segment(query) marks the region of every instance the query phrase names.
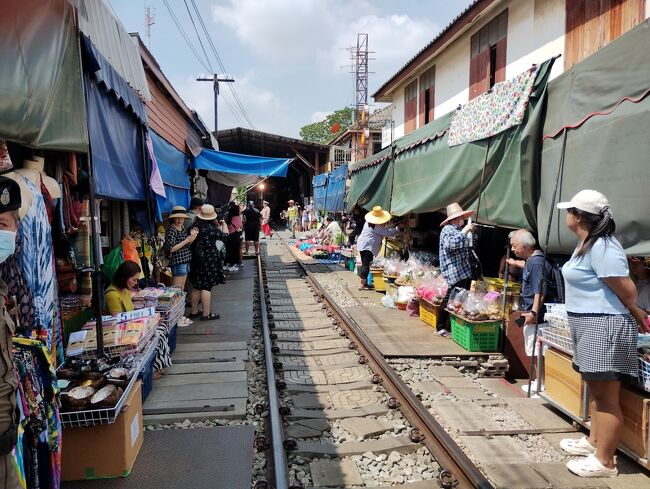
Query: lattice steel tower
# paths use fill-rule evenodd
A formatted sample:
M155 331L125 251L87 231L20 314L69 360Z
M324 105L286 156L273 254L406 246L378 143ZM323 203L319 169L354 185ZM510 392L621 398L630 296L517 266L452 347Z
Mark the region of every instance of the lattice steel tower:
M366 130L368 123L366 112L368 109L368 62L369 58L368 43L368 34L359 33L357 37L357 43L355 57L355 123L359 123L362 134L362 143L359 149L364 157L366 156L367 142L367 137Z

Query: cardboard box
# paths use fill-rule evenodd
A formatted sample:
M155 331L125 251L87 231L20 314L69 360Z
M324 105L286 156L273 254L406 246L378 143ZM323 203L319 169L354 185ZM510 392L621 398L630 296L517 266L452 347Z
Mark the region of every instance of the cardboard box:
M113 424L79 428L67 428L63 430L62 453L62 480L67 481L122 477L128 476L143 443L143 430L141 388L141 382L137 381L126 400L124 409Z
M544 370L545 378L544 383L546 395L554 400L557 404L576 417L582 417L583 399L584 394L583 383L580 374L572 369L572 359L566 355L551 348L545 350L545 365Z
M648 458L648 440L650 405L650 398L646 395L637 392L624 385L621 389L620 396L620 401L624 419L623 428L621 434L621 444L630 450L639 457L644 458Z

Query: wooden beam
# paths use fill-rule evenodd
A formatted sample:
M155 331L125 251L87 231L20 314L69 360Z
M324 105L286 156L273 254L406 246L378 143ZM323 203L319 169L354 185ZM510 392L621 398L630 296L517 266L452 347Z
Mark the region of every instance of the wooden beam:
M314 166L307 160L293 147L290 148L294 151L294 152L300 161L301 161L310 169L316 173L318 173L317 172Z

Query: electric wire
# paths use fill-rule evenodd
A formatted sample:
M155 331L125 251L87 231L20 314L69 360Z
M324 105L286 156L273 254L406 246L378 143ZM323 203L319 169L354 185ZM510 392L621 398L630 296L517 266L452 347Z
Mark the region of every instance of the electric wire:
M227 70L218 52L207 27L197 6L195 0L191 0L192 5L201 26L217 62L223 73L227 73ZM241 112L244 118L248 123L251 129L255 129L254 125L251 120L233 85L229 83L228 87L233 96L234 99L237 106Z
M162 0L166 7L181 36L196 58L197 60L204 69L209 72L214 73L214 72L209 64L209 60L206 53L206 60L208 60L208 64L203 60L185 32L179 20L167 0ZM223 99L232 115L237 120L238 124L243 125L241 117L240 117L229 98L224 96Z

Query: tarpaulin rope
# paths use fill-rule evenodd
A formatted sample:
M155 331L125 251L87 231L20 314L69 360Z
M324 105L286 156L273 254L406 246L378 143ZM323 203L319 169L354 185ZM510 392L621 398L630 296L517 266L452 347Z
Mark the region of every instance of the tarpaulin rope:
M562 126L559 130L554 133L543 136L542 141L555 138L563 132L571 129L575 129L579 128L590 119L597 116L605 116L610 114L616 110L623 102L628 101L636 104L640 102L650 94L650 87L638 98L634 98L627 96L621 99L610 109L606 111L597 111L589 114L575 124Z

